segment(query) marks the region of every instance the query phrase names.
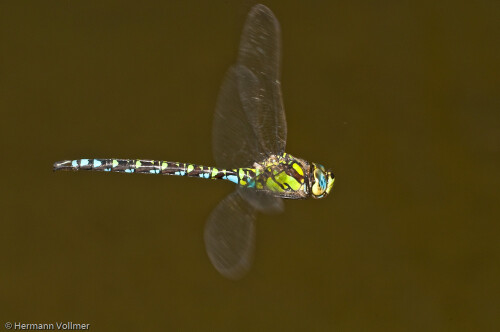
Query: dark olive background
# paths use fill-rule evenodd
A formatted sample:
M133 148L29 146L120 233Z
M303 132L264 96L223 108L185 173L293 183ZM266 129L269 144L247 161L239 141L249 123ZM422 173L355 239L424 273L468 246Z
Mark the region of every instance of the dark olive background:
M494 331L500 329L500 286L499 201L500 193L499 2L482 0L465 5L457 1L350 1L266 1L281 23L283 44L282 86L288 121L288 153L332 167L337 179L332 195L323 200L287 201L284 215L258 217L255 266L241 281L224 280L212 267L203 248L203 225L212 208L234 187L229 183L174 177L94 173L52 173L52 162L64 159L102 157L145 158L211 164L211 122L219 86L227 67L235 61L240 32L252 1L2 1L0 7L0 77L1 143L0 321L25 323L67 321L90 323L93 331L204 330L231 331Z

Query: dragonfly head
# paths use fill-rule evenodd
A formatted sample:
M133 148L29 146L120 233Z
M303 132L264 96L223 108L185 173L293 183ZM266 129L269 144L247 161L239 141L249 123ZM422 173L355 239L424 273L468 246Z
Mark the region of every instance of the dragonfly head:
M317 199L322 198L328 195L333 187L334 181L334 174L330 171L325 170L324 166L320 165L321 164L312 163L311 169L313 177L312 176L311 189L312 197Z

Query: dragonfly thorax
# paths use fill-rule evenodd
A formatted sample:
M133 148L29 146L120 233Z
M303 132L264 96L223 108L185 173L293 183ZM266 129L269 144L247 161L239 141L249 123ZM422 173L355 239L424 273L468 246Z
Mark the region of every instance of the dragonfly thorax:
M254 163L253 168L246 168L240 169L245 176L240 178L239 185L269 192L274 196L285 198L302 199L310 197L321 198L328 194L333 184L333 176L330 172L326 172L322 166L314 163L309 163L301 158L297 158L284 152L282 155L271 155L262 162Z

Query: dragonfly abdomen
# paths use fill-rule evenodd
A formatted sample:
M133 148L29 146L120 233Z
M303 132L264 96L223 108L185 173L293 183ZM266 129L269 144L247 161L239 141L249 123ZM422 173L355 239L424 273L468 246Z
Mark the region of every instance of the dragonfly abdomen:
M71 171L85 170L94 171L117 172L134 173L160 174L160 166L158 161L148 160L113 159L77 159L75 160L67 160L54 163L53 167L54 171L62 170Z
M208 179L221 179L230 181L239 184L238 169L229 169L229 170L187 163L151 160L133 159L76 159L56 162L53 167L54 171L64 170L69 171L74 171L83 170L128 173L153 174L172 175L181 176L196 177Z

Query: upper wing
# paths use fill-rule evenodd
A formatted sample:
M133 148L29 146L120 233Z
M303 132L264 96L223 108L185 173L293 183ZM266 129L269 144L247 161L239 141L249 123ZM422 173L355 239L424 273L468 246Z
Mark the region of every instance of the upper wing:
M248 15L241 37L238 59L237 63L246 67L256 76L259 83L259 89L257 95L249 96L256 99L254 103L256 110L249 107L245 109L259 137L265 146L266 151L275 154L280 154L285 151L287 131L285 114L282 100L280 79L281 73L281 35L279 23L270 9L260 4L253 7ZM249 98L241 98L245 101Z
M256 161L259 161L265 157L262 153L263 148L252 123L248 117L248 112L245 112L245 108L256 108L247 101L244 109L241 94L251 94L258 89L258 85L257 78L246 67L235 65L228 69L220 89L215 113L214 117L212 139L213 151L215 160L218 167L229 169L250 166ZM246 89L245 93L239 92Z
M280 83L280 28L277 20L269 9L261 4L253 7L249 14L242 32L237 64L229 68L219 92L213 126L213 148L217 166L225 168L233 168L250 166L256 161L261 161L271 154L280 154L284 152L286 141L286 121L282 101Z

